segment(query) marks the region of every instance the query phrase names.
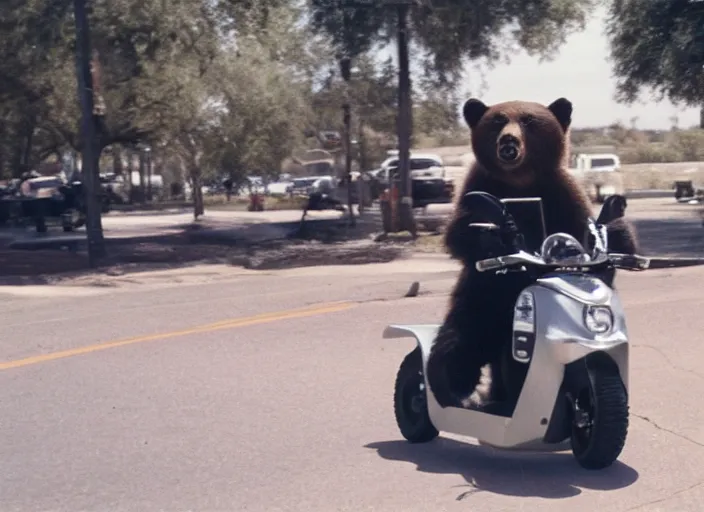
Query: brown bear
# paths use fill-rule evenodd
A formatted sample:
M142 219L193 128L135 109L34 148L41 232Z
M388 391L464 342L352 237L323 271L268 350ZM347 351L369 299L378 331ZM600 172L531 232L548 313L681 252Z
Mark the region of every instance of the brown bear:
M498 198L541 197L547 234L562 232L570 234L581 242L588 241L588 219L592 214L590 202L586 194L567 171L566 161L573 104L561 97L548 106L532 102L514 101L488 106L476 99L470 99L464 105L463 116L471 130L472 146L476 159L461 189L454 216L447 228L445 243L451 256L463 262L463 269L452 294L448 312L430 353L427 369L428 383L440 406L471 407L477 399L469 400L480 380L482 367L489 365L492 374L488 401L497 402L517 399L527 368L506 357L511 337L513 308L519 292L530 284L530 278L523 273L494 274L477 272L474 265L478 259L489 257L482 250L480 239L471 233L461 199L469 192L484 191ZM606 226L619 247L610 244L610 252L636 253L635 239L628 224L621 217ZM612 274L605 279L611 284ZM506 253L514 252L507 247Z

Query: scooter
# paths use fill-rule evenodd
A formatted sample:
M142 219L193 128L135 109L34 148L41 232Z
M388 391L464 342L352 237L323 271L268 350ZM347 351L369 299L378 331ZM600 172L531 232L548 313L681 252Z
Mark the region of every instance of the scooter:
M407 355L401 365L396 378L394 400L396 421L403 436L411 443L430 442L442 431L475 438L480 444L502 449L553 452L570 448L579 465L587 469L603 469L614 463L624 447L628 426L628 366L629 342L623 307L615 291L602 280L604 275L617 269L646 270L650 260L640 256L608 253L606 227L590 220L589 228L594 240L594 247L590 255L581 243L569 234L557 233L545 238L537 254L521 250L517 253L478 261L475 268L480 272L532 272L536 279L518 295L514 309L512 338L508 357L527 368L520 391L508 402L477 409L439 406L425 377L429 355L440 326L435 324L415 325L389 325L384 332L384 338L415 337L418 347ZM474 227L497 229L497 225L473 223Z

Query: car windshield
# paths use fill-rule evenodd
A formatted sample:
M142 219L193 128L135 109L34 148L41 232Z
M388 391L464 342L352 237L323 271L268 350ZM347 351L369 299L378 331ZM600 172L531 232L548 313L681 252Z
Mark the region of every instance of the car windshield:
M424 170L428 169L432 167L438 167L441 165L438 161L431 159L425 158L421 158L417 159L413 157L410 162L410 170Z
M299 179L294 179L293 182L293 186L296 187L303 187L312 185L315 181L319 179L320 178L303 178Z
M424 170L428 169L432 167L438 167L442 166L441 162L434 159L428 158L410 158L410 170ZM386 166L387 169L392 169L397 168L399 163L398 159L395 159L388 162Z
M593 168L596 167L610 167L615 165L615 160L612 158L595 158L591 160L591 165Z

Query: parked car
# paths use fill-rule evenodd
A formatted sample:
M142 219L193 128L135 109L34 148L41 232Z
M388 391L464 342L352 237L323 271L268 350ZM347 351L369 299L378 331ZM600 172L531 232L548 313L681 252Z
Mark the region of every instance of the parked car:
M68 232L85 225L85 207L82 184L79 180L67 184L58 176L40 176L16 180L5 190L0 198L0 225L13 221L21 224L30 219L35 225L37 232L47 232L47 219L59 219L64 231ZM103 189L101 200L103 212L109 210L109 198Z
M411 153L410 158L411 190L414 208L422 208L432 204L443 204L452 202L454 195L454 181L448 177L442 160L437 154ZM393 155L382 163L380 169L369 172L379 184L375 187L375 194L388 187L392 178L397 180L398 166L399 161L397 155Z

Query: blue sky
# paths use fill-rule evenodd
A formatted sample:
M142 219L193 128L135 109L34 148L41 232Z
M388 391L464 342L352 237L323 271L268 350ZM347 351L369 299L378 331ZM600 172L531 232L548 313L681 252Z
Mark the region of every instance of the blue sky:
M672 124L671 118L678 115L680 128L699 124L699 111L675 106L669 102L656 103L652 101L628 106L614 102L615 84L609 59L608 42L603 33L605 26L605 8L595 11L585 31L570 36L554 61L538 64L538 59L522 54L514 56L508 65L498 65L493 69L486 72L484 86L479 78L472 79L468 75L461 89L469 91L487 103L496 103L515 99L536 101L547 104L562 96L571 100L574 106L573 127L603 126L619 120L629 126L631 118L638 117L637 128L669 129ZM382 53L395 52L393 47Z

